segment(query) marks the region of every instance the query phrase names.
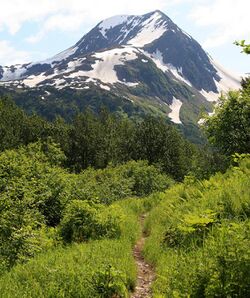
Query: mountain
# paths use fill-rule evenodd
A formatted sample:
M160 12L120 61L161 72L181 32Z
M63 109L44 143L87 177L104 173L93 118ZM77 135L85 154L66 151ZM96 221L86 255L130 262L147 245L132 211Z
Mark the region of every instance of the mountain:
M240 87L240 79L226 71L205 52L199 43L181 29L168 17L160 11L155 11L141 16L116 16L102 21L72 47L53 57L44 61L19 65L0 67L0 76L1 86L11 91L18 90L19 103L29 109L24 98L34 98L32 104L36 106L41 105L46 106L59 101L61 105L73 105L77 108L83 109L89 106L96 109L102 105L107 105L112 110L129 114L144 113L155 113L167 116L176 124L191 125L196 125L199 119L201 110L212 112L213 102L217 100L220 93ZM55 108L55 113L61 113L59 108ZM68 99L71 95L72 102Z

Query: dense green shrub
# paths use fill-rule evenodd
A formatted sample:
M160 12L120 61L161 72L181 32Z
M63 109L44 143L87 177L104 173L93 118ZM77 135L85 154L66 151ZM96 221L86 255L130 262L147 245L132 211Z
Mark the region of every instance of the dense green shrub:
M76 198L83 200L89 200L106 204L110 204L115 201L134 196L146 196L154 192L165 190L173 184L173 180L168 176L160 171L157 167L150 165L145 161L131 161L122 165L116 166L110 166L102 170L95 170L91 168L84 171L80 174L75 176L72 175L72 192Z
M216 108L213 116L207 118L204 125L204 129L207 135L210 142L225 154L230 156L235 153L250 153L250 107L250 94L249 89L243 87L243 90L237 91L233 91L229 92L226 96L222 96Z
M121 215L121 211L118 207L106 208L104 206L95 204L90 205L88 202L84 201L77 200L73 200L66 208L61 224L61 234L65 242L82 242L91 239L97 239L105 237L108 238L119 237L121 233L120 228Z
M122 166L118 167L116 170L121 171L126 178L131 180L133 185L132 188L132 194L136 196L140 196L144 197L156 192L162 191L168 188L174 184L174 180L165 174L162 173L160 169L153 165L149 165L147 161L131 161Z
M41 251L53 246L56 242L56 232L51 234L48 227L54 227L59 223L64 207L69 197L67 186L67 173L62 169L58 167L64 157L60 149L53 143L36 143L26 147L22 147L17 150L8 150L0 154L0 255L1 267L8 267L12 266L18 261L26 261Z
M121 225L123 218L123 214L118 206L111 206L105 209L104 205L110 205L116 201L130 197L143 195L169 187L172 183L172 179L162 173L155 166L149 166L145 161L131 162L115 167L111 166L102 170L89 169L79 174L70 174L60 166L66 158L59 147L50 140L46 142L40 142L16 149L4 151L0 155L0 248L1 268L8 268L19 262L26 261L45 249L57 244L57 231L60 223L61 234L65 242L79 242L91 239L97 239L105 237L110 238L119 237L121 232ZM50 227L55 228L53 237L47 232Z
M91 285L90 285L93 289L98 295L100 297L107 298L114 297L119 297L124 298L128 297L128 291L126 287L126 278L123 273L119 270L116 269L110 265L109 265L104 268L94 273L91 280Z

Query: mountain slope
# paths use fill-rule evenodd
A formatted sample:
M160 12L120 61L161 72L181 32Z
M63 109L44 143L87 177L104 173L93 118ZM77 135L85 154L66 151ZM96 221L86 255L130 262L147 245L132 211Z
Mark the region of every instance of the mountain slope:
M56 93L59 98L66 89L71 89L85 100L89 89L93 93L89 101L93 99L97 93L112 97L118 98L130 105L130 109L137 113L138 109L147 112L158 112L169 117L174 123L187 125L191 123L197 123L201 110L212 111L212 104L208 101L216 101L221 91L226 91L231 88L239 88L239 79L229 74L207 55L200 45L190 36L179 28L173 21L160 11L156 11L140 16L118 16L107 19L101 22L72 47L65 51L47 60L35 63L5 67L0 67L0 82L6 87L17 88L23 92L29 92L33 89L49 100L48 87L51 93ZM122 109L119 99L116 104L112 104L114 110Z

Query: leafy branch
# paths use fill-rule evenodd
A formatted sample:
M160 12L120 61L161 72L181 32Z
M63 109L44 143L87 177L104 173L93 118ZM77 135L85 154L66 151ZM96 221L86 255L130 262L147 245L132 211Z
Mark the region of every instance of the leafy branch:
M246 40L242 40L240 41L235 41L234 44L238 46L242 47L242 52L247 53L245 54L250 54L250 44L246 44L245 41Z

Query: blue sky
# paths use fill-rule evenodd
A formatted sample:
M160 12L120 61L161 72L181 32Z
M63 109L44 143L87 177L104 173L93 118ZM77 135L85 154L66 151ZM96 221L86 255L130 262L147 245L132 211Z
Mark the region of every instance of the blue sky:
M172 19L176 24L195 38L211 56L228 69L241 74L250 72L250 57L240 53L240 49L232 44L235 39L246 39L250 42L250 0L244 0L129 0L93 0L89 1L77 0L5 0L1 3L0 20L0 65L5 65L42 60L54 55L76 43L82 36L103 19L118 14L141 14L160 9Z

